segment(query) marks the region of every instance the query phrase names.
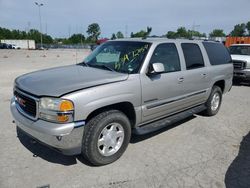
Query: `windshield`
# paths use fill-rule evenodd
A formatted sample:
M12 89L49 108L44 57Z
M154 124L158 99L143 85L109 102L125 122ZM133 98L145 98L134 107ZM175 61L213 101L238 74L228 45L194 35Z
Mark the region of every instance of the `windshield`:
M87 66L104 69L118 72L131 74L135 73L139 73L138 72L146 56L151 44L149 43L144 42L122 41L111 41L103 44L94 50L92 54L91 54L84 60L84 64Z
M230 54L237 55L250 55L250 46L231 46L230 49Z

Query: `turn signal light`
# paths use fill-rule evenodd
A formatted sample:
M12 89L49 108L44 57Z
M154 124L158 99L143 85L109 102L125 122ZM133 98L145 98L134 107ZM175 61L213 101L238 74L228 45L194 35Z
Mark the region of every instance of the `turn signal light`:
M60 104L59 110L62 111L70 111L74 110L74 107L72 102L67 100L63 100Z

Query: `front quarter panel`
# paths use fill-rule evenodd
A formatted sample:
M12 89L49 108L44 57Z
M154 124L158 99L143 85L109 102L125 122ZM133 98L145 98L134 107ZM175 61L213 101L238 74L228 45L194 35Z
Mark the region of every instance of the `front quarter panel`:
M122 102L130 102L134 107L137 112L140 108L141 104L141 89L139 76L138 74L134 74L129 76L127 80L93 87L85 89L68 94L62 97L70 100L74 102L75 113L74 115L75 121L86 120L89 115L94 111L100 108L114 104Z

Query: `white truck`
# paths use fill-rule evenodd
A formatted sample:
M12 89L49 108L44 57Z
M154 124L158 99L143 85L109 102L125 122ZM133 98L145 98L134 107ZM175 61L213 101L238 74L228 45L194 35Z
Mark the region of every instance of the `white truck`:
M239 79L250 80L250 44L235 44L231 46L230 47L230 53L233 61L234 69L234 79Z

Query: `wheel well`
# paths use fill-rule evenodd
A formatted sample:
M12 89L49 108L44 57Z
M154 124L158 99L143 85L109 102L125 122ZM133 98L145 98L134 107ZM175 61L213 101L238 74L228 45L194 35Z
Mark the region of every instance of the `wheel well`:
M220 80L220 81L215 82L215 84L213 84L221 88L222 92L223 93L224 93L225 85L225 81L224 80Z
M86 120L87 122L92 118L104 111L110 110L113 109L118 110L124 113L128 118L131 124L131 127L134 127L136 121L136 117L135 112L133 105L129 102L120 102L122 103L118 103L110 105L97 109L89 114Z

